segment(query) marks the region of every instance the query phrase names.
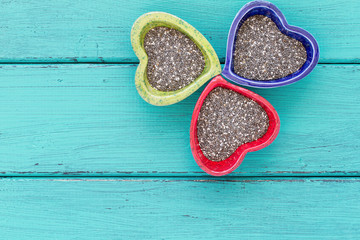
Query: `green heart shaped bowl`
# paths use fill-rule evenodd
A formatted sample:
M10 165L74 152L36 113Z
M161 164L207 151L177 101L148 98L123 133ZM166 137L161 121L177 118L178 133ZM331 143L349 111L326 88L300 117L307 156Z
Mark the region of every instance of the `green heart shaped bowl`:
M152 105L163 106L173 104L183 100L193 93L213 77L221 73L221 68L220 63L215 51L211 45L201 33L188 23L181 19L173 15L162 12L150 12L139 17L134 24L131 31L131 41L133 49L140 62L135 75L135 84L138 92L143 99ZM144 39L148 31L155 27L165 27L172 28L181 32L191 39L196 44L203 54L205 62L205 66L203 72L193 81L182 89L166 92L157 90L150 85L147 76L148 57L144 47Z

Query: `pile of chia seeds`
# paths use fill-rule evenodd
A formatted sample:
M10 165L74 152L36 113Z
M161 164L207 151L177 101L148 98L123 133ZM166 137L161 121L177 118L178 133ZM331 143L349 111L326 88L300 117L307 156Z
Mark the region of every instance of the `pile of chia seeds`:
M216 161L224 160L234 153L238 147L245 143L251 142L260 138L266 133L269 125L269 121L268 116L264 109L256 102L232 90L226 89L221 87L217 87L211 91L204 101L198 118L197 127L197 134L200 147L203 153L209 160Z
M201 74L204 69L205 65L204 57L202 53L195 43L188 37L179 31L177 30L165 27L155 27L146 34L144 41L144 47L148 57L147 75L150 85L156 89L162 91L175 91L183 88L192 82Z
M235 43L234 60L234 70L236 74L247 79L258 80L272 80L282 78L295 72L302 67L306 61L307 57L306 49L301 42L282 33L271 19L262 15L255 15L250 17L243 23L238 31Z

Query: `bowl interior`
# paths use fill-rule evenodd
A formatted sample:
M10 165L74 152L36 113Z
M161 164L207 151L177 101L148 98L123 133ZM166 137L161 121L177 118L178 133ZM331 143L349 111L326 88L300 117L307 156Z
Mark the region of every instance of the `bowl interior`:
M183 26L176 25L170 22L160 21L152 21L145 25L140 34L141 42L141 46L144 52L146 53L144 46L144 40L147 32L153 28L158 27L166 27L171 28L177 30L181 32L188 37L195 43L202 53L204 57L205 63L204 69L202 73L192 82L190 84L179 90L166 92L160 91L152 87L148 80L147 75L147 61L148 59L146 54L146 67L143 78L145 82L146 87L152 95L160 97L171 96L175 94L178 94L192 88L194 85L198 85L197 80L208 74L211 70L212 67L210 58L206 53L206 51L202 43L200 42L186 31Z
M281 19L275 11L267 7L254 7L244 15L237 25L232 44L233 44L233 50L235 50L235 45L237 33L239 29L246 20L250 17L256 15L263 15L270 18L277 26L280 31L284 34L301 42L305 48L307 53L307 60L300 69L293 73L285 77L279 79L271 80L265 80L269 83L282 81L286 81L293 78L297 76L310 66L313 60L314 54L314 49L309 39L302 35L295 32L296 27L290 27L286 28L283 23ZM231 70L235 75L233 62L232 62L231 66ZM255 82L259 80L254 80L248 79ZM234 51L231 53L234 54ZM233 57L232 55L232 59L234 59Z
M241 163L247 152L258 150L267 146L275 139L279 131L280 121L276 112L269 102L268 102L260 96L246 89L236 86L225 81L221 76L216 76L209 84L201 95L195 108L191 125L191 146L195 159L200 167L206 172L212 175L219 176L227 174L236 169ZM199 114L204 101L208 94L216 87L221 87L233 90L257 102L267 113L269 120L269 126L267 132L260 138L254 141L239 146L235 152L228 158L222 161L212 161L205 157L199 145L197 133L197 123Z

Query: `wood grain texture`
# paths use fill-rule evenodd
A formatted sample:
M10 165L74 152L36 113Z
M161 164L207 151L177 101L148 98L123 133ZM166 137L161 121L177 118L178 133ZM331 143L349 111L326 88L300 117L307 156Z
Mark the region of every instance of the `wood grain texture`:
M281 119L280 135L272 145L258 152L247 154L243 164L229 178L209 178L195 163L189 147L189 127L193 108L203 88L176 105L165 107L152 106L143 101L135 90L134 81L137 60L131 48L130 39L131 24L142 14L151 11L165 11L184 19L200 31L210 42L222 61L224 60L228 30L236 13L247 1L224 0L184 1L139 0L129 1L105 0L101 1L69 0L34 1L0 0L0 45L0 176L16 176L12 178L0 178L0 239L241 239L356 239L360 233L360 158L360 105L360 64L319 64L308 77L291 86L269 90L250 89L266 98L277 110ZM360 63L360 0L304 1L272 0L285 15L289 23L304 28L314 35L320 46L320 63ZM71 64L80 63L122 63L118 64ZM46 63L71 63L50 65Z
M189 98L175 105L164 107L156 107L148 104L140 98L135 89L133 81L136 65L98 65L76 64L48 65L32 64L12 65L0 65L0 159L0 174L4 176L47 176L51 175L112 176L187 176L204 175L193 159L189 145L189 127L193 109L202 89L198 91ZM267 99L278 111L281 122L280 134L272 145L255 153L248 153L242 165L232 174L238 176L328 176L360 176L360 139L359 134L360 102L360 65L320 65L307 77L298 83L285 87L268 90L251 89Z
M221 181L208 179L128 179L98 179L94 178L80 179L50 179L19 178L15 179L1 179L0 184L1 213L0 224L2 239L158 239L306 239L356 239L360 233L360 206L358 202L360 195L360 180L351 178L309 179L278 178L274 179L250 179Z
M1 33L0 38L0 62L137 62L130 43L130 30L133 23L140 15L150 11L164 11L178 16L191 24L201 32L210 42L215 49L221 60L224 60L227 34L234 16L247 1L223 0L187 1L135 0L130 2L114 0L94 1L81 0L77 1L67 0L55 0L43 1L29 0L25 1L5 0L0 2L1 7L0 24ZM299 26L309 31L318 40L320 47L320 62L334 63L343 62L360 62L360 16L357 12L360 8L360 1L354 0L344 1L340 0L324 1L305 0L301 1L273 0L272 2L277 5L284 14L290 24Z

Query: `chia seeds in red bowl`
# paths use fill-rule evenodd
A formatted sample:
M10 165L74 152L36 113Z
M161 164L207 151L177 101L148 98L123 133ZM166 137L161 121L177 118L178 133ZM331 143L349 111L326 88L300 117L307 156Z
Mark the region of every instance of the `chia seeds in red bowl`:
M235 170L241 163L248 152L259 150L271 144L276 138L280 128L280 120L276 111L268 101L251 91L232 84L226 81L219 75L212 80L204 90L198 100L194 109L190 129L190 145L195 160L200 167L210 175L221 176L228 174Z

